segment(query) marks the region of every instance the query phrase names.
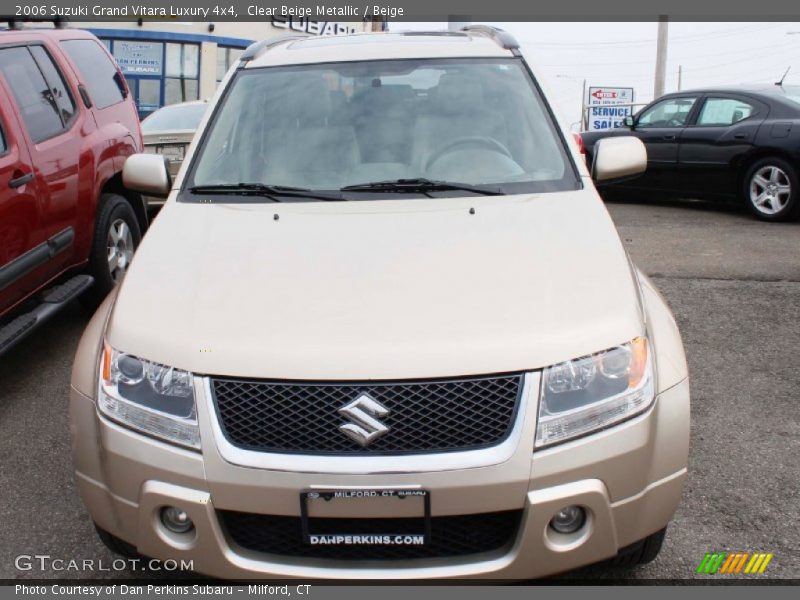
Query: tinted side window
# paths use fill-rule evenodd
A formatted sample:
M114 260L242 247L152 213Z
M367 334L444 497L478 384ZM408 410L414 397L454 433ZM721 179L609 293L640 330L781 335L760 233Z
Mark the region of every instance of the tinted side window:
M639 118L637 122L637 126L646 127L682 127L685 123L687 118L696 99L694 98L673 98L661 102L644 111Z
M115 79L117 68L95 40L69 40L61 43L63 48L76 65L94 105L97 109L102 109L122 101L123 97L121 90Z
M5 154L3 153L7 152L8 148L3 131L2 125L0 123L0 155Z
M705 102L697 121L697 125L712 126L728 126L749 117L754 111L754 107L740 100L729 98L708 98Z
M51 96L56 104L58 110L65 126L69 123L76 114L76 107L73 98L65 81L61 73L47 50L41 46L36 45L29 48L48 84Z
M14 47L0 50L0 70L12 92L32 141L36 143L56 135L64 130L64 122L60 116L58 103L29 50L25 47Z

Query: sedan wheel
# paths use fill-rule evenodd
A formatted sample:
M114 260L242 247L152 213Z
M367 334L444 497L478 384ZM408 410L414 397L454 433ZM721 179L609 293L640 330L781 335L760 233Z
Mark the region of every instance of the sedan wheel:
M107 244L107 255L109 274L115 283L119 283L124 276L133 256L134 250L133 236L130 229L125 221L121 218L113 221L108 231Z
M759 219L770 221L784 221L794 218L800 209L800 180L793 164L779 157L768 157L753 163L744 175L741 191L743 198L750 209Z
M751 178L750 187L750 199L754 207L768 215L773 215L783 210L787 205L791 197L792 188L789 176L779 167L772 165L761 167Z

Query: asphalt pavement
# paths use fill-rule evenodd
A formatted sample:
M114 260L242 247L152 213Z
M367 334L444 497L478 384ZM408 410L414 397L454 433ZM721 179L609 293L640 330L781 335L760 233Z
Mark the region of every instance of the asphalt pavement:
M565 575L570 578L601 577L644 579L725 578L694 573L706 551L769 552L775 554L767 570L768 577L800 579L800 546L796 529L800 507L800 367L800 223L772 224L759 222L741 210L707 203L683 201L641 204L612 202L608 207L633 258L653 279L673 309L680 326L688 356L692 390L692 427L689 476L681 505L670 526L662 553L654 563L631 570L584 569ZM55 559L101 560L107 566L116 558L100 543L73 486L67 414L68 390L72 358L88 315L76 303L0 360L0 579L154 576L150 572L110 571L89 573L57 562L64 570L20 570L14 565L20 555L48 555Z

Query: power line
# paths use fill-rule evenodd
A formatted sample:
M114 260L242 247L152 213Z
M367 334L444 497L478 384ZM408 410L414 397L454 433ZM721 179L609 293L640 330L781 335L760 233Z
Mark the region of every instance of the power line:
M745 58L710 65L692 66L686 66L686 60L680 60L684 74L692 75L697 72L712 70L731 65L745 65L753 62L762 61L775 53L774 49L769 49L764 52L753 54ZM795 62L799 62L795 56L787 55L783 55L771 62L780 61L781 64ZM639 76L635 78L624 78L629 82L643 82L649 79L649 76ZM579 71L576 77L589 77L596 76L596 73L585 71ZM568 65L540 65L544 68L553 69L561 68ZM757 71L752 70L744 72L739 72L740 76L745 76L749 73L763 71L763 66ZM646 62L628 63L626 64L652 64L650 60ZM592 65L582 65L585 66L594 66Z
M703 66L693 67L684 67L684 70L692 72L698 71L702 71L737 64L741 64L751 62L755 60L760 60L775 53L774 49L765 52L753 55L746 58Z
M541 64L538 66L550 68L581 67L587 67L622 66L652 64L652 60L643 60L641 61L610 61L566 63ZM747 55L754 52L767 51L766 54L775 53L785 49L798 48L797 44L793 43L787 43L782 45L772 45L742 48L735 50L725 51L723 55L727 56L744 54ZM673 62L679 61L683 64L699 59L710 58L719 58L720 52L698 54L692 53L689 57L685 58L681 57L680 47L671 46L672 54L677 55ZM713 68L714 65L708 67L704 66L696 67L691 67L692 69L707 68Z
M673 36L669 39L672 42L680 41L684 43L690 43L739 35L772 29L779 27L783 28L787 25L783 23L774 23L766 26L747 26L733 30L729 30L707 34L694 34L682 36ZM580 48L604 46L630 46L639 45L650 46L654 45L653 40L622 40L598 42L541 42L523 39L521 41L522 44L529 44L533 46L568 48Z

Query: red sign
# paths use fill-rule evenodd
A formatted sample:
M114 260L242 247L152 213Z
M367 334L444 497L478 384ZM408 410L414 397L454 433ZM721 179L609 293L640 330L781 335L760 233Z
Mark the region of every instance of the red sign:
M606 91L599 89L591 93L592 96L598 99L611 99L619 97L617 91Z

